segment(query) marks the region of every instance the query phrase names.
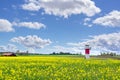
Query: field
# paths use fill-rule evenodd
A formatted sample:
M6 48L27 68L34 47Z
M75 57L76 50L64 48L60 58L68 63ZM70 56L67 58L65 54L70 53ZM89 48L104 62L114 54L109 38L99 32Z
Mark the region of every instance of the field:
M98 59L94 58L90 59L87 60L81 57L77 56L31 56L27 57L24 56L20 57L0 57L0 80L120 80L120 60L106 59Z

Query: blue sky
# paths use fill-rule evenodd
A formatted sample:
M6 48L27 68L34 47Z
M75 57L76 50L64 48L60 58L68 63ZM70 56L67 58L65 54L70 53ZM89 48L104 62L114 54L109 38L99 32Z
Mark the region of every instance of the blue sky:
M120 43L120 37L119 39L120 31L120 4L119 6L120 1L118 0L66 0L62 0L58 1L54 0L0 0L0 51L14 51L14 52L18 50L23 51L29 50L29 52L34 52L46 54L46 53L57 52L68 52L77 53L82 52L84 55L84 44L88 44L92 47L91 54L99 54L99 52L109 51L110 52L115 52L119 53Z

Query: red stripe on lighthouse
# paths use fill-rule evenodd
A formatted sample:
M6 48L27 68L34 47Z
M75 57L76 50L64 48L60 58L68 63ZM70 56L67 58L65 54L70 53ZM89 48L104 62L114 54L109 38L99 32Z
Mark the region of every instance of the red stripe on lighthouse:
M90 52L90 50L89 49L85 49L85 54L89 54Z

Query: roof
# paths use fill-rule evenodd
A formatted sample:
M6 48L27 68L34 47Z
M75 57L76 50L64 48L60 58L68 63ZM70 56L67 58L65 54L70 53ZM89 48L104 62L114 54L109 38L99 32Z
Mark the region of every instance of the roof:
M17 55L12 52L5 52L1 55L4 56L15 56Z

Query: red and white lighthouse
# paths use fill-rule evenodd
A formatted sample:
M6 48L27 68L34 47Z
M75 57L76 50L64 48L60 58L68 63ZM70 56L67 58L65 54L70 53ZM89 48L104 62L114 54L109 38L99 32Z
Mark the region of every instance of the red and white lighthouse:
M91 57L89 56L91 47L89 45L85 45L85 58L88 59Z

